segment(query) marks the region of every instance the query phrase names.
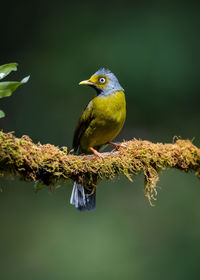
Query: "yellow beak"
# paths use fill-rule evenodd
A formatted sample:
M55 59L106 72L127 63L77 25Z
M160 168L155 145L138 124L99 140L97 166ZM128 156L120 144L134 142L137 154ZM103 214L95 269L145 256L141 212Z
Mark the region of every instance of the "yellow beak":
M78 84L81 85L93 85L93 83L89 80L85 80L83 81L82 81Z

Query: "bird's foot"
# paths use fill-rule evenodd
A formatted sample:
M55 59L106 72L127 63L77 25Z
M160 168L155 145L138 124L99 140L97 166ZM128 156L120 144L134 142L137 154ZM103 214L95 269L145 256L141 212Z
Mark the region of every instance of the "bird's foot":
M89 149L93 152L93 154L102 159L104 159L104 156L96 150L94 148L90 147Z
M108 142L107 144L114 146L116 149L122 148L126 148L127 146L126 145L122 143L118 143Z

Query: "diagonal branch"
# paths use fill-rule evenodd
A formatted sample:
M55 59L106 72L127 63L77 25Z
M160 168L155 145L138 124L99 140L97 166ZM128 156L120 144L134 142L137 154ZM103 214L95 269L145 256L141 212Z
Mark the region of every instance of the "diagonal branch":
M143 172L145 179L145 194L149 200L156 197L156 186L159 176L159 171L168 168L174 168L185 171L194 171L196 175L200 178L200 149L193 145L190 140L178 140L173 144L152 143L148 141L134 140L124 142L126 148L122 147L117 152L104 153L104 159L100 159L92 155L85 155L79 156L68 153L66 147L59 148L50 144L42 145L39 143L35 145L27 135L17 139L12 133L5 133L1 131L0 134L0 175L5 176L6 174L17 175L22 179L28 181L38 181L52 188L57 181L71 179L83 182L85 186L103 178L109 179L113 179L116 175L123 174L131 180L131 176Z

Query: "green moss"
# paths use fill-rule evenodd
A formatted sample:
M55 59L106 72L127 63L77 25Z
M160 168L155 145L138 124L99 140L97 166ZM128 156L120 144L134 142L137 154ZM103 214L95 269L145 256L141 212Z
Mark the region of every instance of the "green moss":
M123 173L131 182L133 176L138 174L139 172L143 172L145 180L145 194L150 201L156 198L157 191L156 187L159 176L159 171L168 168L174 168L188 172L193 171L200 179L200 149L193 145L191 141L178 139L175 143L171 144L154 143L134 139L124 143L127 148L120 148L118 152L112 153L106 153L103 160L91 155L78 156L67 153L67 147L59 148L51 144L41 145L40 143L34 144L28 136L24 136L21 138L17 138L11 133L5 133L0 130L0 173L2 177L6 174L19 175L23 180L30 181L36 181L48 185L52 191L57 182L61 180L77 180L83 183L85 187L89 186L94 186L104 178L110 180Z

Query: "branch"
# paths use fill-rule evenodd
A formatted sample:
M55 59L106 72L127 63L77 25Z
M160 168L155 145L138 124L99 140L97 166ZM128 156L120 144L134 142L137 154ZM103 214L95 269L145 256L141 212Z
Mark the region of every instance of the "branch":
M104 153L104 160L92 155L73 155L68 152L66 147L59 148L50 144L42 145L39 143L35 145L27 135L17 139L12 133L5 133L1 131L0 134L0 175L4 176L7 174L20 176L21 179L27 181L38 181L53 188L58 181L71 179L83 183L85 187L88 184L93 184L104 178L108 179L112 179L119 174L123 174L131 180L131 176L143 172L145 179L145 195L148 197L149 201L156 196L156 184L159 178L159 172L167 168L174 168L188 172L193 171L200 179L200 149L193 145L190 140L178 140L172 144L152 143L148 141L134 140L124 142L127 148L122 147L117 152Z

